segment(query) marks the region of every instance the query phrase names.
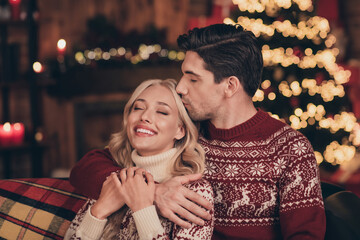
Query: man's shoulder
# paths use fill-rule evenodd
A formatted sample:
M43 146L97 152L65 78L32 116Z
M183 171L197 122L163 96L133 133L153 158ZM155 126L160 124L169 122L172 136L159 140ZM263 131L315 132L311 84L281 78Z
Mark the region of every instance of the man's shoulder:
M306 138L302 133L297 130L293 128L289 125L283 120L278 119L271 116L271 114L269 114L269 118L267 120L266 118L266 123L264 125L267 129L268 127L268 131L272 133L272 134L277 133L287 134L291 136L297 137L301 137Z
M275 118L270 116L265 120L263 125L258 128L258 133L262 138L264 140L259 142L267 146L272 146L276 145L278 149L279 148L287 149L296 147L300 145L302 147L308 149L312 149L312 145L305 135L299 131L293 128L284 121Z
M299 131L284 123L284 125L275 132L274 131L273 138L274 139L283 139L283 141L278 141L278 143L282 143L284 145L288 145L294 143L292 142L297 142L299 141L309 143L309 141L305 135Z

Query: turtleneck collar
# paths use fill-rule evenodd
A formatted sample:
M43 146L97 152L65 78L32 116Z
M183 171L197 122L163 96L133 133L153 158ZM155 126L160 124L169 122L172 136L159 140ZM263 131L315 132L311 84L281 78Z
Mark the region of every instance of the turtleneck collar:
M265 120L270 117L269 114L259 109L255 115L245 122L233 127L234 128L227 129L223 129L217 128L209 121L207 121L206 126L203 130L205 134L204 134L206 138L210 139L229 140L230 140L239 136L247 132L247 131Z
M168 167L172 162L170 161L171 159L175 154L177 150L176 148L172 148L172 149L162 153L150 156L142 156L138 155L137 151L135 149L132 153L131 157L136 166L144 169L150 172L153 176L155 181L157 182L161 182L168 177L169 177L170 173Z

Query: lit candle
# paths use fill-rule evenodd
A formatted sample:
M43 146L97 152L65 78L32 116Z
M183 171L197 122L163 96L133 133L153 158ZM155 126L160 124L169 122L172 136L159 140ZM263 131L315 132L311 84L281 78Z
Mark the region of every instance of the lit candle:
M0 125L0 146L7 146L11 145L12 137L12 133L13 133L11 125L9 122L8 122L3 125Z
M63 55L66 49L66 41L63 39L59 39L61 40L58 40L57 44L57 48L59 55Z
M24 142L25 130L24 124L20 123L16 123L12 125L12 144L15 145L20 145Z
M11 8L11 16L13 20L19 20L20 18L20 6L21 0L9 0L9 1Z

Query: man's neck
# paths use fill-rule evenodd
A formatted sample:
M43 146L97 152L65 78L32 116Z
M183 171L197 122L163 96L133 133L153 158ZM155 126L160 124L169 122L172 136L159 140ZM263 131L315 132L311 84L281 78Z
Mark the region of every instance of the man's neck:
M222 129L229 129L241 124L245 122L251 118L257 113L257 109L255 107L252 102L249 102L245 104L244 103L240 104L230 104L222 109L221 113L217 114L217 116L209 121L217 128Z

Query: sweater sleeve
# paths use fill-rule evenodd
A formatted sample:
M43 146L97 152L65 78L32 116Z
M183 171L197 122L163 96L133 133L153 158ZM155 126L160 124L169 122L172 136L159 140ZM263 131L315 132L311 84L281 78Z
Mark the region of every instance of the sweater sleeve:
M71 239L78 239L95 240L100 239L108 219L101 220L96 218L97 217L92 216L90 211L91 207L96 201L89 199L79 211L74 219L70 225L66 233L64 239L66 240Z
M70 178L70 183L81 193L86 196L90 198L98 199L102 186L102 185L106 178L110 173L115 171L120 170L120 167L116 166L114 161L108 149L102 150L93 150L88 153L75 165L71 171Z
M200 239L204 240L211 239L213 234L214 224L214 195L213 190L209 182L205 180L201 179L191 183L187 185L187 187L206 199L211 203L213 207L209 212L211 215L211 220L205 221L204 227L194 224L188 229L181 228L180 226L175 225L173 230L171 239L182 240L188 240L192 239L195 240Z
M323 202L321 191L319 173L316 161L312 147L310 143L303 135L299 134L292 139L287 143L286 150L279 155L279 158L286 157L289 162L288 166L281 178L279 186L280 190L280 222L282 234L284 239L300 240L307 239L324 239L326 224Z
M211 239L213 231L214 225L214 212L213 207L210 213L212 217L210 221L205 221L205 226L200 226L193 224L189 229L185 229L173 224L173 230L168 234L162 226L157 213L154 205L149 207L133 213L133 215L140 240L146 240L150 239L165 240L171 239L178 240L192 240L203 239L201 240ZM214 204L213 195L213 191L210 184L204 180L200 180L194 182L187 185L187 187Z
M143 240L160 239L168 239L168 238L163 227L162 226L154 205L151 206L143 209L142 209L133 213L132 215L133 215L137 230L139 237L139 239Z

